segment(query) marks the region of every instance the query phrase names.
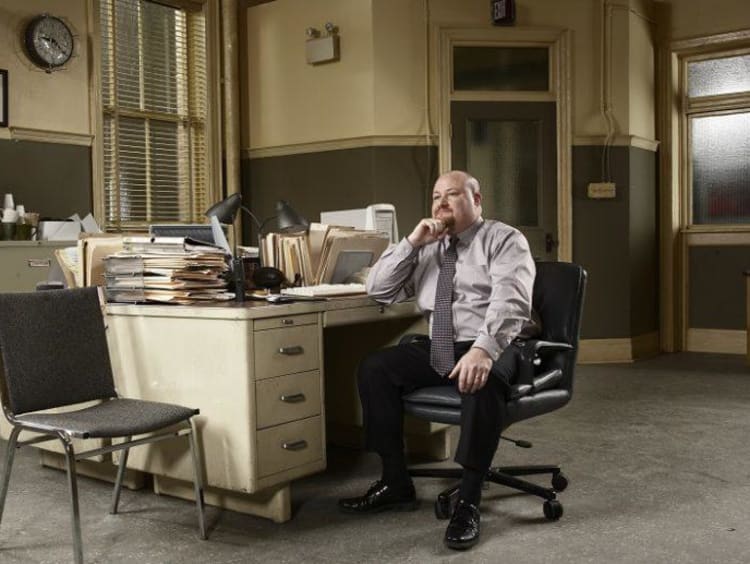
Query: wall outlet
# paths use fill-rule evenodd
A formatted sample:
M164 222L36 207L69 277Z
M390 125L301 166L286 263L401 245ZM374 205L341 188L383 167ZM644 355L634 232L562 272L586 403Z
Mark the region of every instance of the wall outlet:
M615 183L605 182L588 184L587 193L588 198L597 199L602 199L615 198L616 194L616 187Z

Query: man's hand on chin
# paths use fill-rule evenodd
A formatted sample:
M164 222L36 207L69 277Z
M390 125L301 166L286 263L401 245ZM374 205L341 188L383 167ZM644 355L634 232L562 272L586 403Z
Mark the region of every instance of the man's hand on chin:
M466 354L462 356L452 371L447 377L451 379L458 379L458 390L462 393L473 393L485 386L492 366L492 360L490 356L484 349L477 347L472 347Z

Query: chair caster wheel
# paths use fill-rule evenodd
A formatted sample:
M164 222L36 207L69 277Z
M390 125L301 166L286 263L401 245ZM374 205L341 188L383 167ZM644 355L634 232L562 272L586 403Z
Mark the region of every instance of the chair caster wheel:
M553 521L557 521L563 514L563 506L559 501L555 500L547 500L543 505L543 509L545 517L549 520Z
M556 492L560 492L564 491L567 487L569 483L567 478L561 471L560 473L553 475L551 480L551 484L553 488Z
M437 519L442 520L448 519L451 515L452 511L451 504L451 498L448 496L439 495L436 500L434 506L435 515Z

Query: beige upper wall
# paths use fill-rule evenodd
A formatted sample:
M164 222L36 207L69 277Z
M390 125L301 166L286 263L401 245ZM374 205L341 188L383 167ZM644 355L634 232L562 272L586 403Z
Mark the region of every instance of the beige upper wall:
M369 136L374 134L373 104L373 52L371 0L315 0L314 4L306 0L277 0L247 9L248 87L243 95L248 96L249 119L244 119L245 139L250 139L250 147L269 147L321 140ZM327 20L339 26L341 57L339 62L316 65L307 65L305 52L306 28L313 27L322 30Z
M0 4L0 68L8 70L9 80L9 126L15 127L86 135L90 133L88 44L87 0L3 0ZM28 20L42 13L48 13L62 18L71 26L76 40L74 55L63 70L48 74L33 65L25 56L21 40L23 27ZM10 129L0 127L0 138L9 139Z
M746 0L713 0L709 1L697 0L662 0L661 4L666 4L667 12L670 16L669 27L669 37L675 40L712 35L734 31L750 29L750 2Z

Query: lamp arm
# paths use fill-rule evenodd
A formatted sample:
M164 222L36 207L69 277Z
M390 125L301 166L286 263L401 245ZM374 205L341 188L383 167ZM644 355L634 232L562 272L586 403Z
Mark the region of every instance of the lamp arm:
M260 221L246 206L242 205L241 204L240 208L251 217L254 221L259 231L261 230L263 225Z

